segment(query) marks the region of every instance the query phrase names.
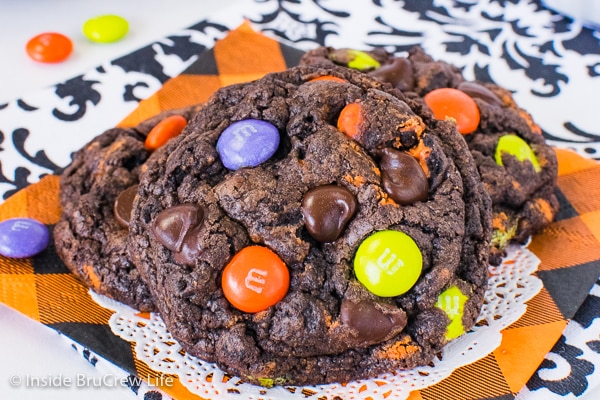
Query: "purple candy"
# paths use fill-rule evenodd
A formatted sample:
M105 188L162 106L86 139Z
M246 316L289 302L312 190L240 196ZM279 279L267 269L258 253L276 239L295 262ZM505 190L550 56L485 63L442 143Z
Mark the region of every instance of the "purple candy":
M265 121L253 119L248 119L233 123L222 132L217 142L217 150L224 166L231 170L235 170L245 167L254 167L269 159L276 151L279 145L280 140L279 131L275 126Z
M30 257L37 254L45 249L48 245L50 236L47 227L36 220L28 218L12 218L4 221L0 223L0 254L7 257L16 258L21 258Z

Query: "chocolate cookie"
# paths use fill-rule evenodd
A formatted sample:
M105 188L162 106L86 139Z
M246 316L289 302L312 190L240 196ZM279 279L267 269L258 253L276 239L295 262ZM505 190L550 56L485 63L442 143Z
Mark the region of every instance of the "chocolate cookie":
M531 235L540 231L554 219L559 207L555 192L557 172L557 161L554 151L545 141L539 128L528 113L517 106L510 92L492 83L469 81L465 80L459 68L448 63L435 60L418 47L411 49L407 57L396 57L380 48L365 52L349 49L334 49L330 47L320 47L304 54L300 64L309 65L341 65L362 71L377 79L390 83L410 96L414 93L424 99L427 105L421 115L427 120L431 111L436 118L454 118L474 157L487 190L493 202L494 228L490 259L491 263L497 265L505 254L506 245L511 242L525 243ZM473 115L469 121L458 116L470 108ZM460 113L453 113L452 106L460 104Z
M486 284L491 221L491 203L484 190L471 154L451 123L432 119L428 125L413 111L421 106L390 86L350 69L306 66L271 74L254 82L220 88L189 124L187 132L152 154L141 177L130 226L129 253L148 284L166 326L187 352L213 363L247 381L263 385L301 385L353 380L426 364L449 341L470 329L479 313Z
M143 311L154 310L153 302L149 291L127 254L126 245L130 210L141 170L152 149L162 139L154 137L159 128L165 133L165 122L184 124L199 107L191 107L186 109L166 112L144 122L134 128L113 128L101 134L72 156L72 162L62 173L60 179L60 199L62 210L61 218L54 230L54 240L58 254L69 269L88 286L95 291ZM147 135L160 121L164 123L153 132L154 140L146 142Z

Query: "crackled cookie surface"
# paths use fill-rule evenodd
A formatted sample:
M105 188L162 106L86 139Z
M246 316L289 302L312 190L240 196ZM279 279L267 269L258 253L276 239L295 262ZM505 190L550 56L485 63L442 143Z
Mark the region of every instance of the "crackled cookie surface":
M139 178L139 174L148 155L166 139L165 134L177 134L199 107L192 107L185 109L166 112L131 128L113 128L101 134L73 155L71 163L60 176L60 199L62 210L61 218L54 230L54 240L58 254L69 269L89 287L100 293L143 311L154 310L153 302L149 291L127 254L126 245L128 234L129 217Z
M491 203L484 190L471 154L451 123L432 119L427 125L417 113L421 105L385 84L350 69L306 66L268 75L257 81L219 89L190 123L185 133L155 152L147 162L134 203L130 227L129 253L148 284L166 326L186 351L248 381L264 385L299 385L351 380L427 364L445 343L470 329L479 313L486 283L491 223Z
M493 201L494 227L490 259L491 264L499 264L507 246L511 241L523 243L550 223L558 211L558 202L555 194L557 163L553 149L545 142L540 129L526 111L518 107L510 92L492 83L467 81L458 68L448 63L434 59L418 48L411 49L406 57L396 57L380 49L365 52L351 49L336 49L329 47L321 47L305 53L300 63L308 65L340 65L362 71L379 80L388 82L409 96L413 93L421 97L427 105L421 114L427 119L427 113L438 119L452 119L467 142L475 160L486 189Z

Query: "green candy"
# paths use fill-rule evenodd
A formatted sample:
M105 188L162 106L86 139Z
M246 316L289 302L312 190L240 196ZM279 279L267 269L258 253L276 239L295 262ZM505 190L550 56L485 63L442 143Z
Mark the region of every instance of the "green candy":
M503 166L502 157L502 153L508 153L515 157L522 162L526 160L530 161L535 171L539 173L541 170L538 160L530 146L522 139L519 136L512 134L501 136L496 147L495 156L495 160L498 165Z
M271 388L277 385L284 385L289 383L289 381L287 378L283 377L269 378L264 377L262 378L258 378L259 384L261 386L267 388ZM248 377L251 378L253 377Z
M352 60L348 62L348 67L361 71L365 71L380 68L380 63L371 56L365 52L357 50L347 50L353 58Z
M465 333L465 331L462 320L464 312L464 306L469 297L463 294L457 286L451 286L440 294L435 306L442 310L449 318L451 322L447 327L446 335L445 336L447 340L451 340Z
M375 233L366 238L359 246L354 258L354 270L357 278L371 293L383 297L393 297L403 294L412 288L420 276L422 269L422 254L414 240L405 233L392 230L383 230Z
M502 231L498 229L493 229L492 236L491 245L502 249L506 247L508 243L516 234L517 228L516 224L510 227L507 231Z
M128 21L122 17L115 15L108 14L92 18L86 21L83 26L83 34L90 40L97 43L111 43L122 39L127 34L129 27Z

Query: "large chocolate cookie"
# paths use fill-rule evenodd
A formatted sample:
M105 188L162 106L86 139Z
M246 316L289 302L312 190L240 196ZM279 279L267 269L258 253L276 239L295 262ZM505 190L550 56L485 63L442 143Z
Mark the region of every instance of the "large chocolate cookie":
M474 157L486 189L492 199L494 216L494 229L490 259L491 264L499 264L510 241L525 243L531 235L540 231L553 220L559 206L555 193L557 162L553 149L546 143L539 128L528 113L517 106L510 92L492 83L467 81L457 67L442 61L435 60L418 47L411 49L407 57L396 57L379 48L366 52L349 49L334 49L330 47L320 47L304 54L300 64L313 65L341 65L362 71L380 80L390 83L410 96L414 92L430 105L431 93L445 95L442 91L451 88L450 95L466 95L478 116L474 126L462 132ZM423 110L422 115L427 119L428 110ZM457 125L460 129L461 120L457 120ZM435 116L442 118L447 114L443 114Z
M187 352L218 365L243 379L263 385L300 385L352 380L429 363L434 355L449 341L472 327L481 307L486 284L491 221L491 203L484 190L471 155L451 122L431 120L428 126L411 108L420 106L390 86L346 68L297 67L253 82L219 89L188 125L188 131L151 155L142 174L130 225L130 254L148 284L166 326Z
M137 185L140 171L150 152L145 146L146 135L160 122L172 115L181 115L188 120L199 107L191 107L186 109L166 112L144 122L133 128L113 128L101 134L73 155L71 163L60 176L60 200L62 208L62 217L54 229L54 236L57 252L68 268L88 286L100 293L143 311L154 310L153 302L149 291L127 254L126 243L128 232L127 212L135 193L135 188L118 197L124 191Z

